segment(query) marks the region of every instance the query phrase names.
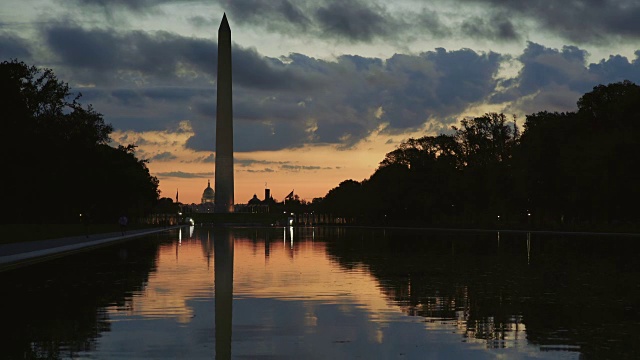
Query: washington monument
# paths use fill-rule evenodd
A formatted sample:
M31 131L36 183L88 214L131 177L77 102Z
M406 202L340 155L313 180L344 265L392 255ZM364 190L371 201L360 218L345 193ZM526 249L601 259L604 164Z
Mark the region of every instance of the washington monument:
M215 185L215 211L224 213L233 212L234 208L234 180L233 157L233 134L232 89L231 32L225 12L223 16L218 33L217 92L216 127Z

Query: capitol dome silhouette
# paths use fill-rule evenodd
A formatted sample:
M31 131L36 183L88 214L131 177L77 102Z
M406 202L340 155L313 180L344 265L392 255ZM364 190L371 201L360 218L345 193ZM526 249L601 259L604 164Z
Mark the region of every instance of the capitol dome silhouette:
M203 192L202 198L201 201L202 204L213 204L215 199L215 195L214 191L211 187L210 184L210 180L208 180L208 185Z

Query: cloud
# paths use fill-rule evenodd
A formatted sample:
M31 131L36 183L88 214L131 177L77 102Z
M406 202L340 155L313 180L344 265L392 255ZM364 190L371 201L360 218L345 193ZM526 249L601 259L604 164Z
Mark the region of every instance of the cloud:
M182 3L201 3L203 0L69 0L58 0L61 2L73 2L80 6L97 8L101 8L105 13L110 14L118 10L123 10L132 11L138 13L152 13L158 11L157 7L161 5L179 2Z
M640 3L627 0L579 0L560 3L551 1L460 0L431 2L426 4L409 1L388 2L368 0L341 1L333 0L302 1L282 0L263 1L259 0L217 0L213 2L198 0L73 0L83 12L95 16L99 8L109 21L117 17L128 18L133 14L139 17L154 14L170 12L170 7L188 4L199 6L211 6L211 16L196 15L189 18L190 23L197 27L210 27L219 25L223 10L229 16L232 26L257 29L290 37L321 38L328 42L369 43L381 41L396 45L420 34L440 38L473 38L482 40L515 41L541 33L548 33L576 44L593 44L608 45L611 41L633 43L640 39Z
M618 55L612 55L607 59L602 59L600 62L589 65L589 72L595 75L600 79L606 79L607 82L618 82L624 80L629 80L638 84L640 84L640 50L636 50L635 53L636 58L631 61L629 61L626 57Z
M529 42L526 48L518 58L523 66L516 78L508 82L505 90L493 95L491 101L495 103L510 102L506 111L527 114L544 110L551 111L572 111L576 109L576 103L579 97L592 90L594 86L627 80L640 84L640 51L635 52L636 58L630 62L626 57L618 55L612 56L597 63L588 64L586 59L588 55L586 51L575 46L565 46L561 49L549 48L539 44Z
M288 165L284 164L286 165L281 165L280 168L281 169L285 171L297 172L304 171L328 170L330 170L333 168L329 167L313 166L292 165Z
M246 49L236 45L234 49L234 114L236 151L276 150L299 147L309 143L334 144L344 147L353 146L383 124L393 133L415 129L432 117L445 118L457 115L471 103L483 101L496 87L495 75L502 57L495 53L480 53L467 49L452 51L440 49L415 55L395 55L388 59L342 56L333 61L322 60L295 53L279 59L260 56L255 49ZM108 120L118 128L136 130L169 129L186 119L190 121L194 134L187 142L187 148L199 151L214 151L215 115L215 87L213 81L217 48L215 42L163 32L120 32L113 30L79 28L69 24L58 24L44 29L49 47L66 65L70 76L77 82L94 82L96 88L83 90L99 111L108 111Z
M266 28L271 31L280 32L287 32L299 29L305 29L310 25L311 21L305 14L305 10L290 1L284 0L263 1L261 0L237 0L231 1L219 0L220 5L228 12L235 22L252 26L258 25ZM213 22L217 25L221 19L216 19Z
M215 163L215 154L213 153L207 156L198 158L196 161L198 162L207 163Z
M240 159L234 158L234 164L239 166L242 167L246 167L258 165L279 165L286 164L289 162L281 161L270 161L266 160L244 159Z
M502 56L496 53L480 53L467 49L450 51L440 48L435 51L426 52L417 56L396 54L386 61L384 80L380 85L381 105L384 112L382 119L388 121L390 130L401 131L405 129L415 129L431 118L445 119L451 116L457 116L472 103L481 102L494 91L497 83L495 78Z
M163 152L153 156L148 160L153 161L157 161L161 162L173 160L177 158L178 157L169 152Z
M13 35L0 32L0 61L7 61L13 59L17 59L20 61L27 61L31 58L32 52L30 47L27 41L19 37Z
M239 169L235 171L238 171L252 173L271 173L275 172L275 170L270 168L265 168L260 170L252 169Z
M449 50L442 48L420 53L400 53L384 58L343 55L329 60L293 53L277 58L262 56L256 49L233 45L234 113L234 145L237 152L268 151L299 148L308 144L328 144L347 150L378 130L388 134L400 134L421 129L426 122L433 129L446 128L468 109L485 103L504 104L507 111L573 109L578 96L598 84L624 80L639 81L638 59L631 61L621 56L614 56L595 64L587 64L588 52L576 46L566 46L556 50L530 41L517 59L522 65L520 72L512 79L498 79L500 66L513 57L493 52L480 52L469 49ZM192 135L185 144L189 150L215 152L215 117L217 44L210 40L164 32L125 31L106 28L83 28L71 22L54 22L41 29L49 52L59 61L60 78L69 80L71 84L91 84L81 88L84 97L118 129L140 131L176 131L182 122L189 122ZM519 36L506 21L501 29L499 19L490 19L475 32L494 32L492 36L507 39ZM341 5L331 2L321 2L319 6L328 11L340 6L350 6L349 11L364 11L360 7L367 6L373 13L388 15L386 8L363 3ZM377 28L353 37L357 38L386 36L383 30ZM280 7L286 2L274 2Z
M305 171L330 170L334 168L330 167L324 167L313 165L301 165L293 164L288 161L272 161L266 160L244 159L240 159L234 158L234 164L239 166L240 168L253 167L260 165L273 165L277 166L279 170L286 171L292 171L296 172ZM237 171L258 172L275 172L275 170L268 167L261 170L251 169L246 169L244 170L240 169Z
M412 38L416 37L416 34L421 37L428 35L438 38L449 37L456 33L456 28L453 28L443 22L439 11L424 7L418 11L413 11L407 14L403 14L399 17L403 19L407 19L403 22L398 24L400 29L410 29L405 36Z
M550 31L564 39L583 44L588 43L604 43L614 40L626 38L630 41L637 41L640 37L640 24L637 20L640 16L640 3L626 0L583 0L559 2L553 1L516 1L494 0L457 0L462 4L469 4L476 5L480 3L491 6L496 14L509 14L513 17L524 19L534 22L539 30Z
M86 29L71 23L58 23L46 26L42 30L46 45L61 62L76 71L75 79L108 85L115 83L139 84L152 80L166 84L209 83L213 78L217 64L211 59L217 59L217 44L209 40L187 37L162 31L154 32L133 31L121 32L111 29Z
M246 49L236 45L232 47L233 65L233 78L234 84L245 87L255 89L278 89L294 91L308 88L314 84L303 77L302 77L297 68L288 66L278 59L264 57L258 54L255 49Z
M309 85L298 88L275 85L268 89L242 87L234 92L234 143L238 151L273 150L299 147L308 143L331 144L347 147L356 144L384 124L388 131L400 132L416 129L430 118L450 118L456 116L472 103L482 101L494 91L497 83L494 78L503 57L496 53L480 53L467 49L453 51L437 50L416 55L395 55L388 59L342 56L333 61L319 60L299 54L291 54L286 58L280 59L275 66L280 67L284 78L295 76L294 82L301 82ZM195 133L186 146L195 150L214 150L211 135L214 130L214 121L194 122ZM272 64L277 60L266 58L262 61ZM211 107L201 108L205 112L211 113Z
M210 173L191 173L179 171L176 171L172 172L160 172L155 174L159 178L206 178L212 174Z
M218 7L227 12L232 26L263 29L270 33L280 34L287 37L308 38L333 43L388 43L398 46L420 37L429 36L433 38L452 37L467 37L471 35L477 38L506 41L519 40L521 36L512 22L500 13L486 15L489 21L482 17L466 14L477 14L476 8L468 11L440 12L437 4L419 5L402 1L398 2L407 6L397 6L380 1L346 1L327 0L296 2L285 0L268 1L252 0L217 0ZM212 17L194 16L189 19L192 25L198 27L213 27L219 24L222 12Z
M361 41L368 42L378 36L387 37L391 35L394 31L395 25L386 12L383 7L374 3L365 3L361 1L335 1L321 7L315 11L315 17L321 29L326 33L332 34L337 37L355 41Z
M460 28L463 34L475 39L489 39L501 41L512 41L521 39L521 35L511 20L501 14L493 14L489 18L478 16L473 16L463 20Z

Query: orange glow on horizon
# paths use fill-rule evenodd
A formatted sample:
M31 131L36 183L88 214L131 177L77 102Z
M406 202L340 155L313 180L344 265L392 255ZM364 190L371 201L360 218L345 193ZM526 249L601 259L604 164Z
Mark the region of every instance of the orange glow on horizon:
M371 176L386 153L393 150L406 136L393 136L376 133L350 149L340 149L334 145L308 145L301 148L244 153L236 152L234 156L235 204L247 203L255 193L260 199L264 198L265 182L275 200L280 201L293 190L302 199L309 201L317 197L323 197L331 189L338 186L340 182L350 179L361 181ZM214 154L207 152L198 152L184 148L184 144L191 135L189 124L182 124L185 128L181 133L153 132L140 133L126 132L115 132L113 137L115 144L140 143L136 153L139 158L149 159L148 167L152 176L159 177L161 196L171 198L175 201L176 189L179 193L179 201L186 204L199 203L208 180L215 189L214 162L205 160Z
M370 177L388 152L392 151L403 141L409 138L438 134L449 127L433 118L428 118L422 127L411 132L392 134L386 132L384 124L366 138L349 148L344 149L334 144L322 144L306 145L299 148L274 151L234 152L235 204L245 204L255 195L264 200L265 182L275 200L280 201L293 190L302 199L310 201L318 197L324 197L329 190L338 186L341 182L349 179L362 181ZM207 181L211 180L211 186L215 188L213 152L194 151L186 148L185 144L194 133L189 121L185 120L180 123L178 132L156 131L143 132L115 131L112 135L114 145L139 144L136 153L137 158L150 160L147 165L151 174L159 179L160 196L175 199L177 189L179 193L179 201L185 204L200 203L203 191L207 186ZM465 112L472 116L478 116L497 109L477 104L471 104Z

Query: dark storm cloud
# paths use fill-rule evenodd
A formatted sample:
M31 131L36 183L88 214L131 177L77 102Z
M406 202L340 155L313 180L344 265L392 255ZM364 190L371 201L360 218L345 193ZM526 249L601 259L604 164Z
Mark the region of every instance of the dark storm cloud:
M359 1L322 1L306 2L282 0L271 1L253 0L218 0L220 7L226 11L231 22L241 26L260 27L269 31L289 35L297 35L304 34L331 39L368 42L375 38L391 36L393 27L398 24L383 7L373 2ZM192 24L199 26L210 26L219 24L219 18L209 19L195 16L191 20Z
M586 0L564 1L522 1L500 0L458 0L459 2L474 4L483 3L492 7L496 13L509 13L515 16L530 20L538 24L539 29L551 31L566 39L580 43L599 43L611 38L626 37L637 40L640 36L640 2L625 0Z
M311 86L292 90L275 85L272 89L253 88L249 89L243 88L234 93L235 143L239 151L274 150L299 147L311 143L333 144L342 148L347 148L357 143L382 126L391 132L401 132L417 128L430 118L452 119L472 103L481 102L494 91L497 82L494 78L502 57L494 53L478 53L467 49L455 51L438 50L417 55L396 55L389 59L366 58L357 56L342 56L332 62L315 59L299 54L293 54L278 65L288 70L282 74L294 74ZM200 106L202 121L192 122L195 134L186 145L192 149L213 151L213 121L205 119L207 113L212 114L212 105Z
M397 8L382 1L345 1L329 0L307 1L277 0L272 1L254 0L214 0L220 12L226 11L232 25L264 29L270 32L299 37L303 35L330 40L354 42L391 41L428 34L434 36L471 36L478 39L512 41L524 38L527 31L548 31L575 43L606 43L623 39L634 41L640 38L640 2L627 0L524 1L502 0L457 0L445 2L459 10L454 17L448 16L448 21L441 21L435 10L440 6L438 1L427 3L413 2L411 8ZM120 10L122 16L160 12L159 5L182 3L208 4L200 0L72 0L86 11L93 11L98 7L111 16ZM221 13L209 17L193 16L190 20L194 26L218 26L221 17Z
M392 128L399 129L416 127L424 123L431 116L443 119L447 117L458 113L471 104L483 101L490 94L494 91L497 83L495 76L498 70L502 56L493 52L485 54L466 49L451 52L441 48L431 52L426 52L417 56L401 55L397 54L387 61L387 67L395 82L391 81L388 87L384 87L384 95L387 105L382 107L386 112L386 117L390 119Z
M427 9L423 9L416 13L405 16L408 20L409 23L415 23L416 27L424 30L419 34L422 36L426 33L431 34L436 37L442 37L451 36L455 30L450 28L442 22L440 16L437 11Z
M174 79L187 77L181 73L187 70L194 70L198 72L200 76L209 77L215 72L215 64L210 59L217 59L217 48L215 43L209 40L185 37L166 32L149 33L140 31L136 31L121 33L114 30L96 29L86 29L70 24L59 24L42 29L46 43L53 53L67 66L82 70L91 70L93 78L97 75L105 77L110 75L116 77L123 71L135 72L141 76L152 76L162 79ZM143 80L133 76L132 81ZM182 67L188 64L188 69Z
M152 11L159 5L174 3L200 3L204 1L200 0L60 0L58 1L67 3L72 2L82 6L88 6L102 8L109 12L115 9L124 9L135 12L144 13Z
M401 132L418 128L431 117L451 119L472 103L482 101L496 88L494 77L502 57L494 53L482 54L467 49L449 52L443 49L417 55L397 55L387 60L354 56L341 56L335 61L318 60L301 54L292 54L285 59L259 57L254 50L239 51L234 59L240 59L234 66L234 75L241 72L246 79L238 82L234 90L234 140L237 151L275 150L300 147L310 143L334 144L344 149L356 144L381 126L385 126L388 132ZM215 137L215 97L213 92L210 97L200 94L185 98L190 104L190 113L183 117L190 120L195 134L187 142L187 147L199 151L214 151ZM141 89L132 98L146 94Z
M285 148L292 148L299 147L308 142L304 129L299 126L295 123L282 121L264 122L256 122L238 121L234 127L234 146L237 144L238 151L258 151L265 150L270 151L279 150Z
M566 46L558 51L530 42L518 59L524 66L515 79L504 81L496 79L501 62L510 58L493 52L483 53L467 49L448 51L442 48L417 54L397 54L387 59L345 55L329 61L294 53L282 58L262 57L256 50L233 45L235 151L275 150L301 147L307 144L331 144L343 149L351 147L382 128L389 133L400 133L421 128L428 120L437 122L431 129L445 128L471 106L491 99L495 104L511 100L518 109L554 110L570 103L574 105L578 95L598 84L625 79L638 80L638 61L616 56L592 65L586 63L587 53L576 46ZM55 24L43 29L48 49L59 60L60 78L73 84L85 84L81 92L118 130L147 130L176 131L181 121L188 120L195 134L186 141L188 149L215 152L215 77L217 46L216 42L164 32L125 32L106 29L86 29L69 24ZM499 84L502 92L495 95Z
M464 20L460 27L463 34L470 37L478 39L491 39L499 41L510 41L519 40L521 36L516 29L515 25L511 21L510 19L501 14L495 14L489 18L474 16Z
M587 59L588 53L584 50L574 46L565 46L561 49L548 48L542 45L530 42L518 60L524 65L516 78L502 84L507 89L495 94L490 101L495 103L513 102L509 109L527 114L544 110L553 111L570 111L575 110L578 98L585 93L591 91L594 86L627 80L640 84L640 51L636 51L636 58L630 61L625 57L618 55L613 55L596 63L588 64Z
M307 37L329 41L356 43L370 43L378 41L391 41L396 43L400 40L405 41L410 38L429 36L433 37L452 36L468 36L460 28L459 24L443 22L437 11L421 6L411 10L390 11L383 2L369 1L338 1L334 0L298 1L222 0L217 0L219 6L227 12L232 25L236 24L243 27L262 28L270 32L282 34L286 36ZM473 33L477 37L485 35L491 39L498 36L502 39L517 39L516 32L508 20L502 20L493 25L483 24L481 32ZM219 15L212 17L194 16L190 20L194 26L207 27L217 26L220 20Z
M263 26L273 31L288 31L296 29L306 29L310 24L310 19L304 14L304 10L289 1L285 0L266 1L260 0L235 0L231 1L223 0L219 0L221 7L231 15L239 15L233 17L233 21L239 24L258 25Z
M0 31L0 61L3 61L13 59L17 59L20 61L28 61L31 56L31 51L27 41L19 37L9 34L5 34Z
M565 46L560 50L548 48L538 44L533 43L529 43L523 54L519 58L523 65L523 69L520 73L520 82L519 86L524 95L537 91L539 89L552 83L564 84L573 89L581 90L593 82L588 73L586 67L587 52L574 46Z
M450 36L472 36L479 38L506 40L516 40L521 37L511 22L499 12L487 20L474 16L466 16L467 12L460 13L462 20L443 22L437 12L421 4L409 10L388 9L384 2L359 0L355 1L343 1L329 0L307 1L275 0L271 1L255 0L216 0L220 13L210 16L196 15L187 19L195 27L217 28L223 11L228 14L232 27L237 26L264 29L269 32L298 37L304 36L333 41L356 43L360 42L369 43L376 41L396 41L428 35L433 37ZM110 21L118 16L129 18L131 13L140 15L158 13L162 11L161 5L180 3L193 3L208 4L200 0L129 0L112 1L104 0L73 0L85 11L91 11L95 16L95 8L101 9Z
M109 119L116 126L123 129L148 130L144 117L153 118L159 128L167 122L174 122L195 116L201 121L212 120L215 113L215 74L217 55L217 44L211 41L163 32L147 33L138 31L128 32L100 29L86 29L68 24L58 24L42 29L51 52L64 64L61 74L72 83L92 83L97 87L84 89L85 99L101 109L112 108ZM245 100L262 104L263 109L242 106L243 92L239 91L236 99L237 117L262 119L265 113L282 118L295 116L295 103L265 100L260 103L253 96L265 97L264 92L295 90L312 87L313 83L295 68L286 66L280 60L262 57L253 49L246 49L236 45L233 49L234 69L234 82L237 88L245 88ZM136 111L140 119L133 120L131 112L125 109L146 107L149 111ZM184 109L189 109L190 114L184 113Z
M267 58L259 55L255 49L246 49L236 46L233 49L233 81L239 85L253 88L268 89L294 89L307 88L312 85L297 73L294 68L285 66L279 59Z
M360 1L336 1L323 6L316 10L315 16L321 28L324 32L355 41L362 41L369 42L375 37L379 36L384 37L390 35L395 27L389 16L384 9L377 5Z
M607 59L602 59L600 62L589 65L589 72L597 76L602 79L608 79L608 81L614 81L629 80L635 82L636 84L640 84L640 50L636 50L635 53L636 58L630 61L625 57L618 55L612 55Z
M75 70L89 70L94 81L96 76L118 78L124 81L122 72L126 70L126 77L133 82L143 80L148 76L169 81L174 85L176 80L189 83L210 81L214 78L217 65L217 43L210 40L180 36L176 34L165 32L157 32L151 33L139 31L123 32L101 29L86 29L70 24L59 24L44 29L44 36L49 47L60 60ZM292 89L311 86L279 60L262 57L254 49L233 45L234 81L237 85L258 88L286 88ZM173 93L172 98L180 94Z

